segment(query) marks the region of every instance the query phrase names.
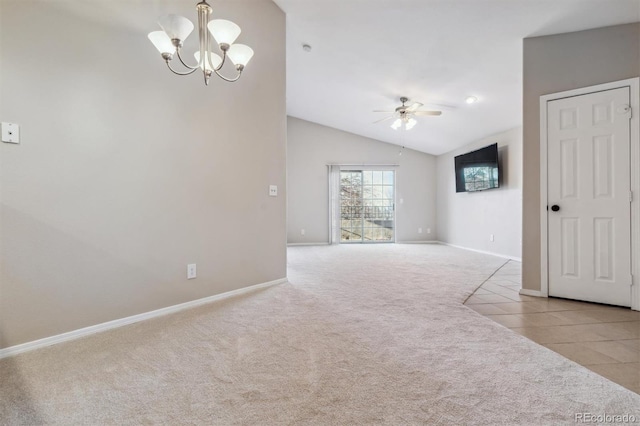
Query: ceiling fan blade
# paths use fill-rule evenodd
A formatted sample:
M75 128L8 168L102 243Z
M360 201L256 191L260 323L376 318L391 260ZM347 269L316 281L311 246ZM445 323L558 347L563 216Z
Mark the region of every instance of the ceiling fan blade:
M406 111L412 112L415 111L422 106L423 106L423 104L418 102L414 102L412 105L406 108Z
M395 112L396 111L380 110L373 110L373 112L378 112L389 113L391 114Z
M378 120L372 123L375 124L380 123L390 119L394 118L394 115L392 115L387 117L386 117L382 119Z
M453 111L457 109L457 107L449 105L433 103L428 103L424 105L428 108L437 109L441 109L445 111Z
M442 113L442 111L416 111L412 114L419 116L440 116Z

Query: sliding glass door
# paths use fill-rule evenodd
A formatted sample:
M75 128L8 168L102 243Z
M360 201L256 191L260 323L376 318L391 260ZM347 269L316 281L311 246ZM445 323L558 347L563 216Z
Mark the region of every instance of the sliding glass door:
M340 175L340 208L341 242L394 242L394 219L395 209L394 196L395 175L394 171L378 170L341 170Z

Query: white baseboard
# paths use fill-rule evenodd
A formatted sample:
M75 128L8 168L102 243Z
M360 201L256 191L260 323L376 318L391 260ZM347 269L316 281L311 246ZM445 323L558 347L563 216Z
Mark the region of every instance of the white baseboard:
M289 247L302 246L313 246L330 245L330 243L324 242L311 242L307 243L287 243L288 248ZM401 244L439 244L440 242L436 240L424 240L422 241L397 241L394 243Z
M498 257L512 260L520 262L522 262L522 258L520 257L516 257L493 252L475 249L456 245L440 241L437 243L452 247L466 250L479 253L490 255Z
M530 296L537 297L547 297L546 295L542 295L544 294L541 291L537 290L524 289L520 289L519 292L520 295Z
M123 318L91 326L45 338L9 347L0 350L0 359L41 348L72 340L135 323L181 311L254 291L260 289L288 282L286 278L258 284L195 300Z

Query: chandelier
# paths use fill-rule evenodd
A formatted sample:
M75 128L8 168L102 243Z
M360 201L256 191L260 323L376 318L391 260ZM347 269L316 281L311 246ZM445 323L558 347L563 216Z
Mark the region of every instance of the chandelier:
M197 4L199 48L194 54L196 62L195 66L189 65L182 55L182 48L184 42L194 29L194 24L186 18L178 15L171 14L160 17L158 23L163 31L155 31L148 34L149 39L160 53L168 68L177 75L188 75L200 68L203 72L205 85L208 85L210 78L214 73L223 80L230 82L237 81L254 53L250 47L242 44L233 44L242 31L238 25L230 21L222 19L209 20L213 8L204 0ZM236 75L231 78L225 77L220 71L228 58L236 68ZM176 56L184 70L177 70L172 67L171 62ZM222 55L210 51L214 43L213 36Z

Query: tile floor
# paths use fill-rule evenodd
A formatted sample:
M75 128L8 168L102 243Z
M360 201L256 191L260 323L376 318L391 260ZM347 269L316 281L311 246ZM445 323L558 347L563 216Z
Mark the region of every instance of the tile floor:
M640 394L640 312L618 307L553 298L546 299L520 295L519 290L521 286L521 263L513 261L509 261L464 302L469 308L554 351L629 389Z

